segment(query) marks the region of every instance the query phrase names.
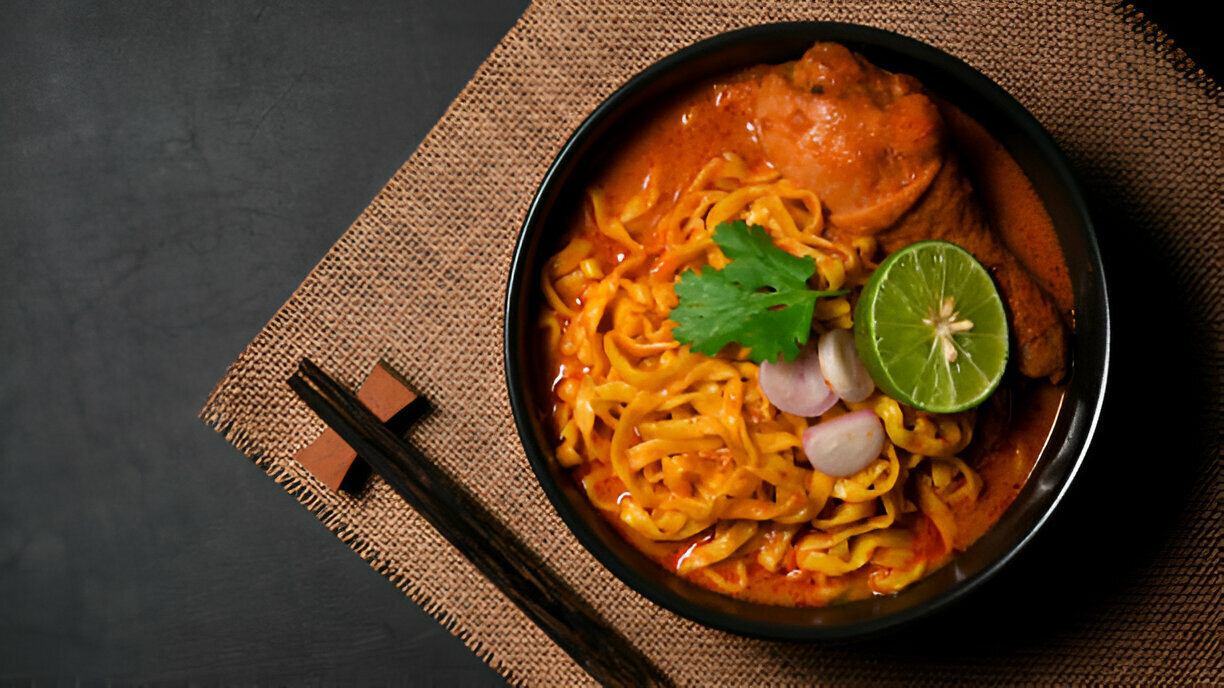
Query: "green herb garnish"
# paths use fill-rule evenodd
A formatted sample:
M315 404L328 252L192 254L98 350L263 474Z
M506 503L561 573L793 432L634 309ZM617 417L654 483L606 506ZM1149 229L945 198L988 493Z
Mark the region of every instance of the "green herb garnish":
M749 349L753 362L776 361L780 353L785 361L794 360L809 337L816 298L846 295L847 290L819 291L809 289L807 281L817 270L812 258L794 256L776 247L763 227L736 221L717 225L713 238L730 262L722 271L707 267L699 273L693 270L686 271L674 288L680 301L668 317L679 325L671 332L677 341L691 344L691 351L714 356L726 345L735 342Z

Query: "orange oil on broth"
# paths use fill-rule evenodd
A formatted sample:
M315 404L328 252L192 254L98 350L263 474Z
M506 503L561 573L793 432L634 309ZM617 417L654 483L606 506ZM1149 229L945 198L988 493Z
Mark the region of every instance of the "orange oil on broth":
M753 104L763 67L695 87L664 106L613 153L593 184L603 190L609 208L621 208L652 183L659 191L659 201L645 214L649 223L666 215L703 165L712 158L731 152L741 157L750 168L769 164L753 123ZM975 503L952 505L957 530L950 552L932 524L921 512L909 516L908 526L915 534L914 551L926 559L926 575L968 546L997 521L1024 484L1044 444L1061 402L1063 388L1044 381L1027 380L1013 374L1014 384L979 415L978 434L965 453L985 484ZM981 126L951 106L939 104L954 143L964 148L962 156L992 224L1068 318L1071 312L1071 290L1067 272L1049 216L1017 164ZM872 596L869 580L876 567L869 565L836 578L793 567L794 551L789 565L773 573L747 557L747 585L733 596L763 603L788 606L819 606ZM676 543L649 540L622 522L616 512L604 511L605 517L620 534L660 565L673 572L689 550L712 537L706 532ZM581 237L612 258L622 249L598 231L588 212L576 212L568 238ZM582 376L582 365L550 350L545 355L553 386ZM595 502L617 504L627 489L613 476L587 488ZM731 559L709 566L709 570L724 577L736 575ZM700 586L716 589L700 568L684 576ZM580 485L589 467L585 463L570 472Z

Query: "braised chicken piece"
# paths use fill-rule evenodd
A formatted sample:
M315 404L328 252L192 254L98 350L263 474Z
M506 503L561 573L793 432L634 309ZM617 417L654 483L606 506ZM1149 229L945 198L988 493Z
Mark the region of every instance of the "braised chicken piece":
M881 70L842 46L820 42L799 59L763 76L755 104L756 126L768 158L784 177L817 193L829 212L826 232L833 241L845 242L855 236L874 235L886 253L923 239L943 239L964 247L991 271L1010 310L1020 372L1027 377L1061 379L1067 366L1067 330L1054 304L992 230L946 138L944 124L936 106L914 78Z

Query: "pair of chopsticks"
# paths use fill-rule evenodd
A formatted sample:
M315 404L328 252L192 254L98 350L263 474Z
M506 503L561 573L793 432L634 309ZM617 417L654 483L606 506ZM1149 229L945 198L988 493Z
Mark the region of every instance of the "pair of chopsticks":
M601 684L616 686L669 686L673 683L607 622L459 484L407 442L393 433L353 394L306 358L287 384L381 476L420 515L467 558L557 644Z

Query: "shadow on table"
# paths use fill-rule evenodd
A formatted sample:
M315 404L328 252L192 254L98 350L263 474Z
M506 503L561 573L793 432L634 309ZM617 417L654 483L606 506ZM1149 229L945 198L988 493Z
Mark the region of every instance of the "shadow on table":
M1204 516L1191 510L1215 459L1212 434L1217 423L1218 388L1209 356L1213 342L1202 297L1191 293L1175 258L1152 239L1156 232L1137 227L1132 220L1116 216L1121 205L1097 199L1093 203L1111 300L1113 352L1105 404L1092 448L1064 501L1027 548L977 592L937 616L880 639L848 644L841 649L866 661L945 664L964 659L975 665L1019 658L1060 647L1068 638L1083 637L1084 629L1113 621L1106 610L1118 604L1136 605L1173 582L1160 578L1169 548L1188 545L1193 549L1216 548L1217 539L1197 546L1195 532L1187 524ZM1210 613L1198 608L1161 610L1174 620L1184 613ZM1145 633L1159 633L1161 629L1147 626ZM1180 590L1182 604L1193 604Z

